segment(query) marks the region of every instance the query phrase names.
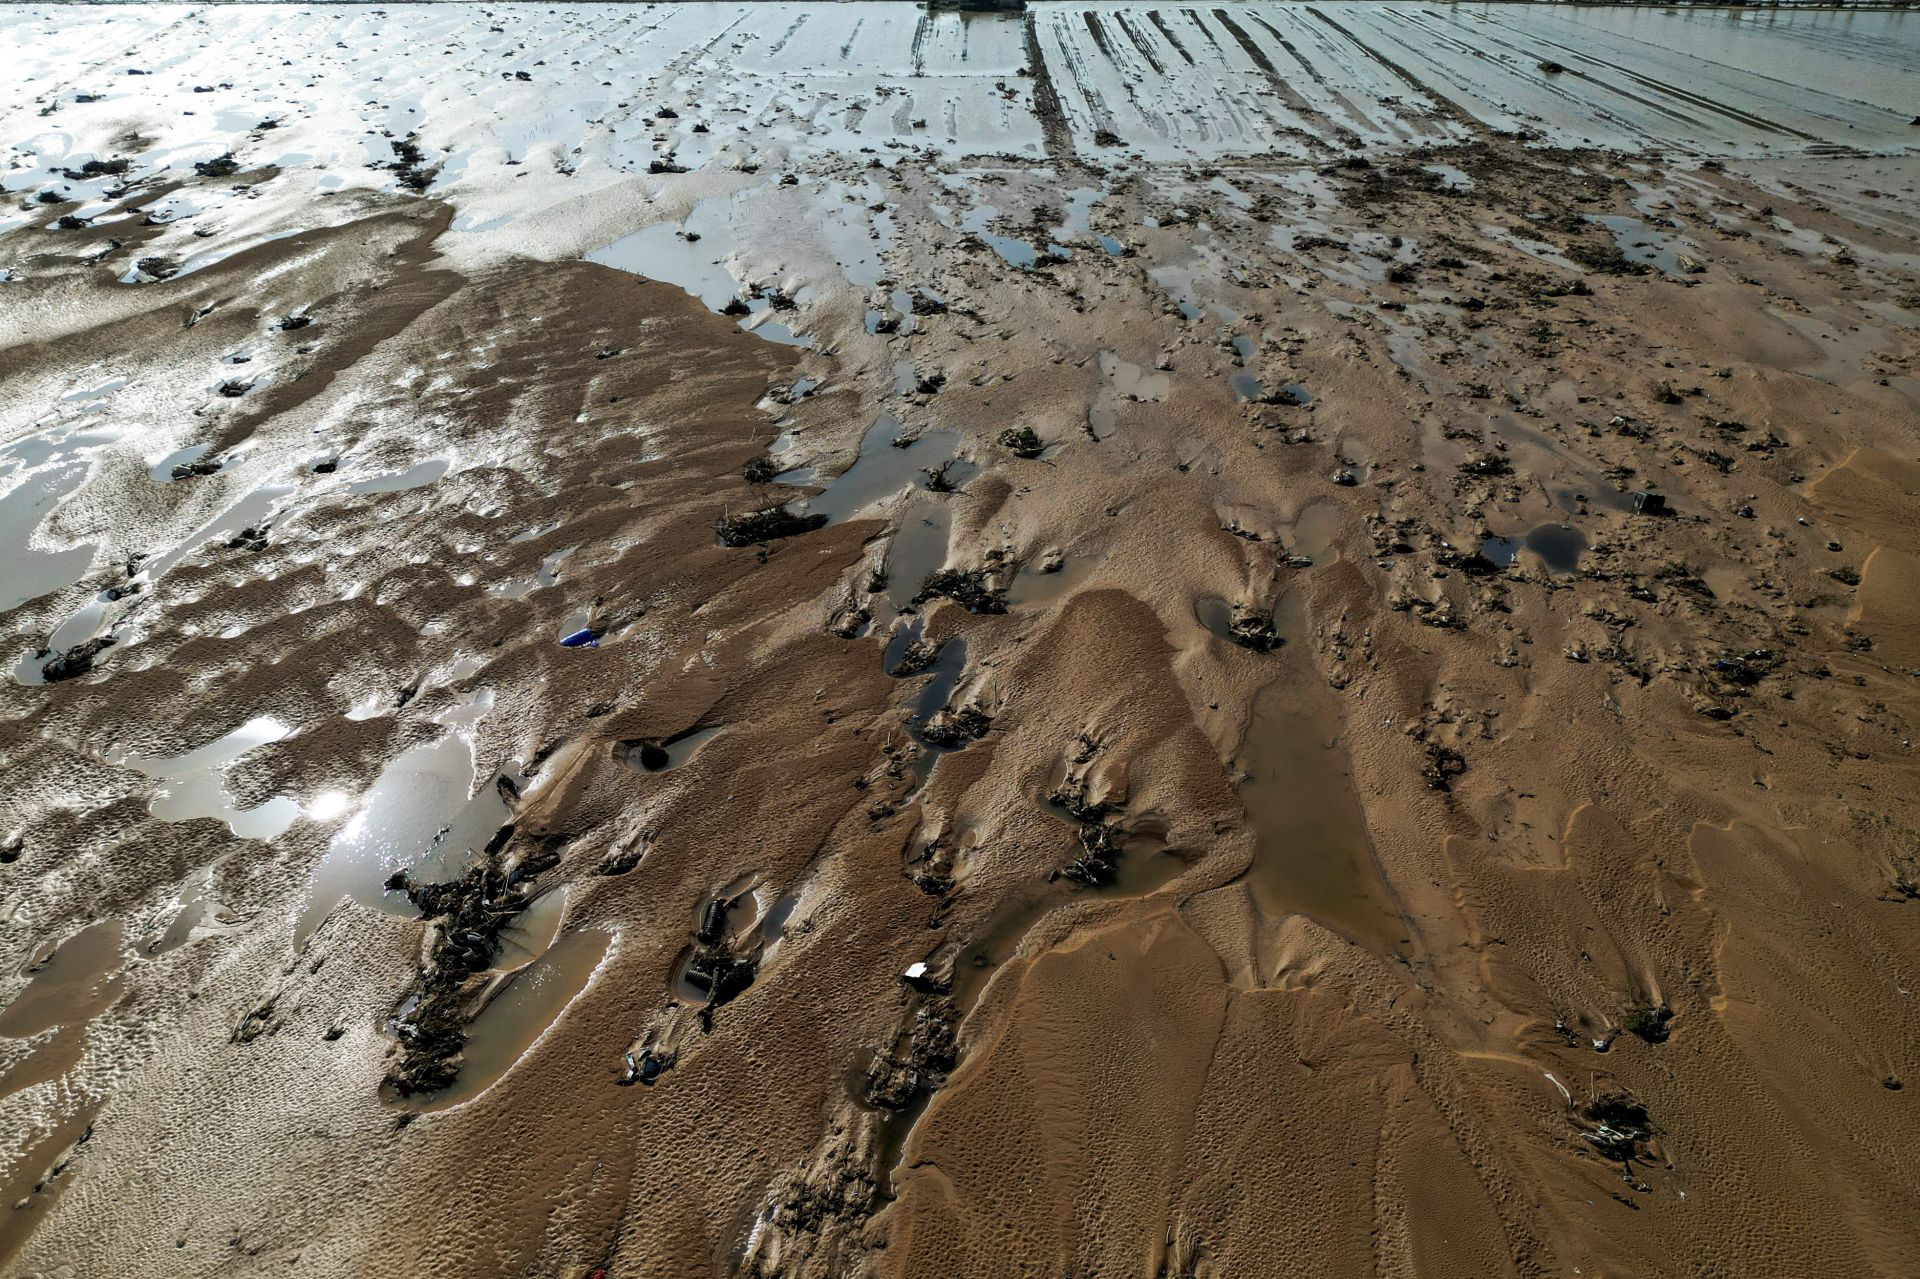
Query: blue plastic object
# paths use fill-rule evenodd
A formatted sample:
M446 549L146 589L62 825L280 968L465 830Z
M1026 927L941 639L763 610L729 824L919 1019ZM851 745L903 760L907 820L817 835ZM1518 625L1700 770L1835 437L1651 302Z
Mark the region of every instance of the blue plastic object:
M597 648L597 634L590 628L584 628L561 638L560 642L562 646L572 648Z

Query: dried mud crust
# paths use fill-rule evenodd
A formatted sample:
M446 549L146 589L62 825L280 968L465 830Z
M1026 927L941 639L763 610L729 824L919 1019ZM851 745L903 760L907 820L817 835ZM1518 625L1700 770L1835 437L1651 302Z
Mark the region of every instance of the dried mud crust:
M1732 176L1487 139L1468 148L1325 165L1311 210L1249 167L1193 175L1175 207L1156 174L1112 174L1101 223L1143 243L1020 272L957 237L903 240L888 269L947 300L900 334L822 307L820 352L763 343L673 289L579 262L460 272L439 258L451 213L431 200L344 202L341 223L120 294L100 274L151 256L80 227L15 290L95 322L0 353L23 431L54 387L106 361L191 433L107 459L61 525L100 544L89 578L4 618L19 652L264 484L292 487L113 606L112 640L5 689L7 965L16 983L93 920L127 921L116 994L79 1039L9 1037L4 1104L34 1133L6 1265L43 1274L83 1256L163 1275L267 1264L312 1272L807 1275L1687 1273L1895 1274L1915 1247L1914 1011L1887 984L1914 961L1913 623L1912 324L1878 309L1914 287L1890 234ZM340 825L304 819L266 842L150 811L151 782L107 747L177 756L263 715L292 729L222 774L236 808L371 786L391 759L454 732L483 688L493 700L470 724L475 778L524 764L511 821L454 873L407 865L293 946L292 923ZM1245 788L1304 783L1256 775L1251 705L1277 679L1327 695L1402 946L1356 942L1284 893L1312 864L1272 865ZM425 1108L461 1068L487 972L535 896L566 889L562 930L609 934L607 956L496 1085L452 1109ZM831 523L769 497L768 451L785 428L847 463L879 404L959 436L977 477ZM1588 215L1634 209L1627 181L1666 189L1713 259L1704 273L1626 270ZM1235 269L1209 286L1237 321L1183 316L1140 259L1176 253L1204 212ZM1857 244L1854 263L1779 251L1766 203ZM1059 546L1092 567L1055 597L1023 596L1018 567ZM947 552L892 589L880 564L938 512ZM632 743L676 743L697 726L720 731L675 767L628 768ZM1058 204L1057 180L1008 162L997 201ZM146 457L200 442L224 464L159 483ZM1168 877L1129 875L1164 852L1121 848L1134 818L1164 821ZM904 171L885 178L901 219L952 193ZM243 395L202 375L242 342L262 347ZM802 402L756 407L803 368L838 382ZM1559 569L1525 535L1566 524L1585 544ZM421 488L350 490L444 456L446 471ZM939 393L891 391L890 359L910 351ZM212 909L170 946L167 932L201 874ZM1296 395L1238 398L1232 359ZM1195 620L1199 600L1244 600L1219 636ZM400 177L426 179L422 153L393 144ZM597 648L556 643L582 612ZM1434 161L1468 174L1470 191L1431 181ZM889 626L918 625L888 671Z

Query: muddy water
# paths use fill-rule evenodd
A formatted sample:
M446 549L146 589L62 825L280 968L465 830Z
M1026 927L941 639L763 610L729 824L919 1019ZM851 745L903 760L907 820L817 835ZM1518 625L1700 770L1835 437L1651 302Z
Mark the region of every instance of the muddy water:
M1031 929L1051 911L1089 894L1104 897L1145 897L1176 879L1188 866L1180 856L1168 851L1163 839L1145 828L1121 838L1122 853L1113 883L1095 890L1060 877L1007 904L977 937L963 943L954 961L952 975L953 999L963 1018L977 1003L993 973L1015 955ZM1070 823L1062 821L1062 862L1073 856L1076 836Z
M1008 590L1008 605L1014 609L1035 608L1053 604L1070 594L1090 578L1102 559L1097 556L1075 556L1066 558L1057 568L1047 571L1035 565L1024 566L1015 576Z
M284 832L302 813L297 801L281 795L247 811L239 809L225 787L225 775L230 766L254 749L285 739L291 730L271 717L258 717L204 746L176 757L122 755L113 761L144 773L159 783L148 808L156 818L176 822L208 817L224 821L236 836L252 839L268 840Z
M899 422L891 414L882 414L864 435L855 461L847 470L827 484L823 492L805 500L809 513L827 515L829 523L837 523L872 508L910 487L928 488L928 471L938 472L944 466L946 482L958 487L978 472L976 466L954 460L959 438L955 432L934 430L906 437ZM808 486L819 481L814 467L792 470L775 477L777 483Z
M743 217L741 196L728 199L702 201L683 224L664 223L645 227L586 255L586 260L675 285L718 313L738 298L749 308L741 327L764 339L785 345L811 345L810 341L795 334L789 325L771 318L771 300L736 279L727 262L736 255L743 232L736 228L736 220Z
M119 967L122 926L116 919L94 923L61 943L29 969L29 984L0 1011L0 1036L25 1039L51 1028L85 1022L110 1004L118 990L108 978Z
M401 471L381 474L351 483L347 491L353 495L369 495L401 492L423 487L439 480L451 467L451 458L434 458L423 461Z
M29 550L28 543L34 532L64 497L78 487L90 469L86 463L78 462L45 470L26 478L0 496L0 553L5 555L8 569L0 581L0 611L7 610L77 581L89 569L95 548L89 544L56 551Z
M470 739L456 732L429 744L407 750L389 764L332 841L315 875L296 927L295 945L299 948L331 910L343 900L398 913L412 913L401 896L384 891L382 884L395 869L404 868L436 881L458 876L472 851L481 848L507 818L509 808L491 779L474 794L475 762Z
M1345 517L1342 508L1332 502L1316 502L1301 512L1295 523L1290 554L1310 559L1316 565L1334 562L1339 558L1337 540Z
M458 1077L450 1087L430 1096L420 1108L430 1111L444 1110L477 1097L508 1073L586 987L608 953L613 938L603 931L587 930L562 937L539 957L512 974L471 1023Z
M18 1159L0 1173L0 1201L8 1206L0 1218L0 1267L6 1266L73 1178L69 1166L73 1152L88 1139L99 1103L93 1103L56 1124L30 1146L26 1133L15 1139L21 1150Z
M1249 882L1262 909L1275 918L1298 912L1385 954L1404 950L1410 940L1401 916L1380 877L1349 760L1342 742L1344 727L1338 705L1310 680L1283 678L1266 686L1255 698L1251 717L1235 761L1243 775L1238 791L1258 837Z
M1571 573L1577 569L1579 560L1589 544L1586 537L1579 529L1563 524L1550 524L1536 527L1525 535L1524 546L1537 555L1548 568L1558 573Z
M966 644L964 639L956 638L945 642L933 663L922 677L927 681L914 699L907 729L919 748L919 752L910 764L915 789L924 784L942 755L965 748L963 744L947 748L928 742L923 735L923 730L929 719L947 704L965 668Z
M624 762L635 770L648 773L671 771L680 767L692 759L705 743L723 731L725 725L695 729L660 744L646 743L632 748L625 753Z
M927 576L945 565L949 544L951 516L947 506L931 497L920 497L908 506L890 543L884 563L887 576L886 598L896 613L906 610Z

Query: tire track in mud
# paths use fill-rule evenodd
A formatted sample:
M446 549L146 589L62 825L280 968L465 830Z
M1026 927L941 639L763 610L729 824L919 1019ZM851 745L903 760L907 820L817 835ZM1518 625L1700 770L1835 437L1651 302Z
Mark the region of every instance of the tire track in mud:
M1553 83L1552 79L1543 77L1539 82L1529 82L1528 87L1566 104L1580 114L1593 116L1635 134L1645 141L1665 144L1669 140L1594 103L1586 101ZM1418 16L1395 15L1395 20L1413 28L1435 47L1444 48L1465 58L1485 58L1484 51L1463 38L1424 24ZM1705 129L1705 122L1673 109L1621 94L1654 112L1694 129ZM1491 85L1477 86L1464 76L1451 75L1436 64L1434 69L1448 75L1457 86L1472 92L1481 92L1489 102L1501 98ZM1540 117L1509 102L1506 109L1529 122ZM1519 74L1519 69L1491 59L1501 69ZM1404 41L1410 48L1414 42Z
M1336 37L1331 31L1294 17L1294 35L1300 44L1296 53L1309 68L1317 72L1320 66L1327 66L1354 86L1366 86L1379 79L1375 61L1363 50L1358 50L1349 42ZM1395 114L1396 98L1383 103L1382 127L1387 135L1397 140L1431 139L1456 140L1457 135L1434 115ZM1342 93L1341 100L1357 111L1351 100Z
M841 61L845 62L850 59L851 52L860 34L865 22L865 17L863 16L857 19L839 50Z
M1033 84L1034 111L1041 125L1045 150L1050 161L1063 168L1073 163L1074 152L1071 134L1039 40L1036 14L1030 10L1023 18L1023 41Z
M1298 93L1280 73L1266 53L1246 30L1236 23L1225 9L1214 8L1212 15L1228 32L1263 75L1272 89L1302 120L1314 123L1336 137L1352 138L1352 130L1336 123ZM1306 134L1307 139L1325 149L1331 149L1327 138Z
M1424 84L1419 78L1360 39L1351 31L1319 9L1315 8L1306 11L1313 17L1332 29L1370 59L1386 69L1410 88L1433 102L1435 112L1468 129L1478 132L1484 128L1473 115L1452 99Z
M925 73L925 62L924 43L932 16L924 11L919 15L910 44L910 55L913 77L922 77Z
M1163 78L1167 77L1167 68L1160 60L1151 43L1124 12L1117 12L1114 17L1120 28L1128 37L1135 48L1157 74Z
M1249 13L1250 20L1265 30L1284 49L1296 60L1308 77L1333 97L1348 114L1365 129L1377 133L1384 132L1339 89L1335 88L1286 36L1256 13Z
M1192 55L1174 34L1163 18L1160 10L1152 9L1147 12L1148 20L1155 26L1171 48L1183 58L1189 66L1197 65Z
M1082 15L1090 35L1110 66L1117 72L1128 103L1135 115L1148 124L1159 136L1170 140L1178 134L1178 125L1169 114L1151 104L1166 99L1166 94L1155 94L1144 101L1137 86L1150 79L1126 65L1092 11L1083 11ZM1172 85L1166 68L1123 14L1116 12L1113 18L1129 42L1162 84Z
M805 25L811 15L803 10L769 49L767 55L770 60L781 53L792 39Z

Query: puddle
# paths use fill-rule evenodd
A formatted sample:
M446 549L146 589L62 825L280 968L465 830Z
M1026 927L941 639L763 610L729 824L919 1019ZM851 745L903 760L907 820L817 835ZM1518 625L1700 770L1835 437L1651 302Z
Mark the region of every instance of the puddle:
M150 478L159 483L176 483L172 470L177 466L188 466L204 457L212 448L211 442L188 446L169 453L160 458L149 470Z
M690 731L664 743L641 742L629 747L623 762L637 771L652 773L671 771L686 764L707 741L723 731L725 726L715 726Z
M1090 577L1101 560L1096 556L1067 557L1054 571L1048 572L1034 565L1023 567L1015 576L1008 591L1008 603L1011 608L1035 607L1050 604L1069 594Z
M535 540L558 528L562 521L557 518L543 524L532 526L521 531L511 536L507 539L510 544L520 544Z
M354 482L348 486L348 493L355 495L379 494L406 491L426 486L439 480L450 469L451 459L435 458L419 463L403 471L385 474Z
M301 816L300 804L286 796L275 797L252 809L240 810L227 790L225 778L228 768L251 751L286 738L292 730L272 717L256 717L205 746L177 756L108 755L108 762L138 770L159 783L148 805L151 815L172 823L204 818L221 819L237 837L264 840L278 837Z
M82 460L32 474L0 497L0 553L5 555L8 569L0 586L0 612L12 609L48 593L75 584L90 568L95 548L92 543L57 551L37 551L28 546L34 532L55 507L85 479L90 466Z
M908 506L889 545L884 563L887 576L886 599L896 613L906 610L928 576L945 565L949 546L951 514L946 504L923 496Z
M141 940L137 948L139 954L148 957L164 954L202 937L231 934L240 930L243 922L228 914L223 906L213 898L213 867L203 867L193 874L189 887L181 894L179 910L159 933Z
M295 486L286 484L267 484L253 490L163 554L142 564L139 578L150 585L157 583L171 567L206 543L223 535L231 535L266 522L277 500L295 492Z
M800 900L797 894L790 894L776 900L769 908L759 927L761 941L769 950L786 935L786 926Z
M494 584L486 589L488 594L510 599L520 599L536 590L551 587L558 583L560 565L576 548L568 547L553 552L542 558L539 566L532 576Z
M568 886L563 884L537 896L517 917L498 934L498 950L490 971L503 974L516 972L546 954L559 936L570 894Z
M1598 479L1592 482L1575 485L1551 485L1548 492L1557 505L1572 515L1583 515L1582 503L1597 505L1604 509L1623 514L1632 512L1632 495Z
M976 234L1004 261L1017 269L1029 270L1038 262L1039 252L1029 243L1007 236L981 231Z
M1253 653L1277 651L1296 640L1299 630L1298 611L1290 595L1283 598L1275 608L1272 620L1276 635L1266 650L1254 649L1240 642L1232 630L1234 606L1220 597L1206 596L1195 601L1194 610L1195 618L1206 630L1217 638Z
M1145 832L1123 836L1115 881L1099 889L1075 885L1063 877L1048 884L1042 890L1003 909L979 938L967 942L957 954L952 973L952 998L963 1020L976 1004L994 972L1015 955L1026 936L1045 915L1079 897L1092 894L1104 897L1136 897L1148 895L1176 878L1188 865L1179 857L1166 852L1163 840ZM1063 859L1067 849L1063 840Z
M1479 553L1488 560L1502 568L1509 567L1524 543L1519 539L1495 536L1485 539L1479 549Z
M1337 708L1307 683L1281 680L1268 684L1255 698L1250 721L1235 762L1244 775L1237 788L1257 834L1256 852L1248 878L1259 906L1273 918L1299 912L1362 943L1391 954L1407 946L1407 931L1379 876L1347 755L1341 743L1343 725Z
M1524 546L1538 556L1552 570L1559 573L1571 573L1576 571L1581 554L1587 549L1588 541L1584 534L1574 527L1561 524L1549 524L1536 527L1524 536Z
M1091 211L1106 193L1102 188L1094 187L1074 188L1067 192L1060 225L1063 236L1069 237L1084 236L1091 231Z
M1164 401L1170 391L1171 381L1168 373L1146 370L1138 365L1125 360L1110 350L1101 350L1098 357L1100 371L1110 379L1117 393L1130 400L1153 402Z
M1601 215L1590 218L1607 228L1620 252L1631 261L1653 266L1666 274L1683 276L1687 274L1678 261L1684 247L1676 235L1655 228L1639 218L1620 215Z
M1065 258L1071 257L1071 251L1062 245L1049 242L1041 249L1025 239L993 232L990 228L1000 213L994 205L980 204L970 209L956 221L950 208L942 204L930 204L930 208L944 225L977 237L1007 264L1019 270L1030 270L1038 265L1042 253ZM1062 232L1069 235L1078 233L1071 228L1075 218L1083 231L1086 227L1087 209L1099 191L1086 190L1073 192L1067 212L1069 224ZM955 174L947 178L949 185L970 180L974 175ZM1086 205L1079 202L1081 196L1087 197Z
M108 979L119 966L122 926L116 919L94 923L64 941L32 967L29 984L0 1011L0 1037L25 1039L57 1026L82 1024L109 1006L118 994L118 985Z
M1036 923L1050 911L1069 899L1065 891L1051 891L1009 906L991 923L983 935L962 948L954 965L952 998L963 1019L977 1003L993 973L1016 953L1021 942Z
M841 522L885 501L907 487L928 488L927 471L944 469L945 481L958 489L979 472L976 465L955 459L959 436L951 431L929 430L901 445L903 427L891 415L883 413L866 432L853 465L827 484L823 492L805 500L808 513L826 515L830 524ZM777 484L811 485L817 482L814 468L800 468L775 477Z
M1551 570L1558 573L1571 573L1577 570L1579 558L1589 544L1585 535L1575 528L1562 524L1548 524L1539 526L1519 537L1488 537L1479 546L1480 554L1502 568L1509 566L1523 549L1532 552Z
M18 1155L0 1176L0 1199L10 1210L0 1220L0 1267L12 1273L11 1262L74 1179L68 1166L74 1153L87 1139L103 1101L82 1105L64 1117L35 1127L36 1142L23 1131L9 1145Z
M945 642L934 662L921 675L910 678L925 678L926 682L914 700L908 721L908 732L920 748L910 767L915 779L913 791L924 785L942 755L965 748L964 744L947 747L928 742L921 733L928 720L948 703L965 667L966 645L964 638L955 637Z
M392 760L359 803L353 817L336 833L314 877L296 926L295 946L298 951L315 928L343 899L396 914L413 915L413 909L401 894L388 892L381 886L394 871L403 868L429 881L442 882L462 873L473 850L483 847L509 816L509 806L492 778L474 794L475 762L469 738L456 732L429 744L411 748Z
M1301 512L1295 523L1291 555L1308 558L1316 565L1331 563L1339 559L1337 539L1342 523L1342 509L1332 502L1316 502Z
M811 340L797 335L788 324L771 319L772 301L735 277L727 264L742 236L734 223L748 214L741 195L700 201L683 223L663 223L647 226L585 256L585 260L674 285L700 300L709 310L720 313L736 300L744 304L748 312L739 325L756 336L785 345L811 347ZM854 271L863 278L878 278L871 272Z
M612 939L609 934L594 929L562 936L539 957L508 977L503 987L470 1023L457 1078L448 1088L427 1096L417 1109L428 1111L444 1110L473 1099L504 1077L585 989L606 958Z

